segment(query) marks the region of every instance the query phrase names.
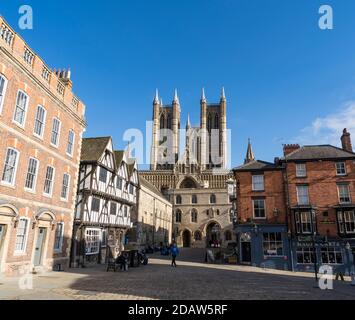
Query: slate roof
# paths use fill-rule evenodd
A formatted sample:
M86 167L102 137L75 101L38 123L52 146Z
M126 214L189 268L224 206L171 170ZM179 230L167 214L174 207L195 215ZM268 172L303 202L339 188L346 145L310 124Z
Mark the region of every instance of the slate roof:
M287 156L279 159L283 161L287 160L289 161L304 160L312 160L335 159L355 159L355 153L349 152L337 147L330 145L316 145L312 146L304 146L292 152Z
M85 138L82 140L81 161L84 162L95 162L99 160L105 150L106 147L108 143L111 139L111 137L100 137L96 138Z
M164 197L162 193L152 184L145 179L141 176L139 174L140 183L141 187L143 186L145 187L154 193L161 197Z
M281 167L272 163L260 160L255 160L240 166L233 169L233 171L244 171L263 170L276 170L281 168Z

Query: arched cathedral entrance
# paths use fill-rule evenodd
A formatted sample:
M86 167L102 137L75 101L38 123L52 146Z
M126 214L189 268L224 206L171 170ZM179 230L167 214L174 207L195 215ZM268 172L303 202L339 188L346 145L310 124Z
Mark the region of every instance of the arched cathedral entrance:
M185 248L189 248L191 245L191 234L189 230L185 230L183 233L182 237L183 239L183 247Z
M211 247L213 246L220 245L221 243L221 227L218 223L214 222L213 222L209 224L206 229L206 243L207 247Z

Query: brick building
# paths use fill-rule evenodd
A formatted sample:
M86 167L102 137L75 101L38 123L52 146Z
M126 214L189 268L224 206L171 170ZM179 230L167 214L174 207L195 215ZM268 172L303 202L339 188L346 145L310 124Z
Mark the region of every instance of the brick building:
M249 141L247 156L244 165L238 167L234 169L235 178L237 182L237 205L238 221L236 229L237 239L239 246L239 262L243 264L252 264L260 266L266 266L274 268L288 269L288 243L286 217L286 204L284 191L283 174L283 169L281 165L259 160L255 160L250 142Z
M288 145L284 146L284 157L279 160L284 168L287 181L285 192L288 196L290 229L292 236L292 254L294 262L294 268L298 270L312 270L315 264L329 264L336 267L344 266L348 269L352 263L355 246L355 155L352 150L350 135L345 128L342 137L342 149L329 145L310 146Z
M39 56L35 54L19 35L0 17L0 173L0 271L7 274L21 273L27 270L38 269L66 268L69 260L70 240L72 235L74 203L80 156L81 137L86 125L84 117L85 108L81 101L73 94L69 71L52 71Z
M241 262L247 262L258 265L270 265L271 267L284 268L288 267L293 270L314 270L315 265L330 264L334 269L345 268L348 272L354 261L353 253L355 249L355 205L353 201L355 196L355 155L352 150L350 135L345 128L341 138L342 148L329 145L300 146L296 144L284 146L284 156L273 163L248 159L244 165L233 170L238 184L237 193L238 221L236 229L240 251L239 257ZM247 250L249 245L252 257L247 256L248 261L244 261L243 251ZM271 238L270 231L277 232Z

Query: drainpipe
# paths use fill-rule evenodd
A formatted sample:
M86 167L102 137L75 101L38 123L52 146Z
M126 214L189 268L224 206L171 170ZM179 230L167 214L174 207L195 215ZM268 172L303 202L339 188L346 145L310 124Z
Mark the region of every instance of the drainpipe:
M286 219L285 223L286 223L287 236L289 244L290 255L291 263L291 269L293 273L295 271L294 266L293 255L292 244L293 236L292 231L290 227L289 220L290 213L291 211L290 204L289 185L289 180L287 168L288 167L287 156L285 156L285 173L284 177L285 183L286 206ZM290 238L288 237L290 234Z

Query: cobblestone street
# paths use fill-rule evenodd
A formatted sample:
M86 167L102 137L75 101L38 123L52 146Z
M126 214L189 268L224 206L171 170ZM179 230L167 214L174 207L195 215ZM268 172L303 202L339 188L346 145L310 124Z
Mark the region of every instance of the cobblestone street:
M182 256L177 268L170 267L168 258L158 256L151 257L149 266L132 268L127 272L106 272L105 267L81 269L73 269L69 272L61 273L55 272L33 276L33 290L20 290L18 284L18 278L0 278L0 299L65 299L86 300L107 299L111 300L118 299L198 299L299 299L313 300L324 299L355 299L355 288L348 283L335 282L333 290L321 290L314 287L314 280L311 274L304 274L270 270L266 271L251 267L224 265L209 265L198 262L199 258L191 259L186 254Z

